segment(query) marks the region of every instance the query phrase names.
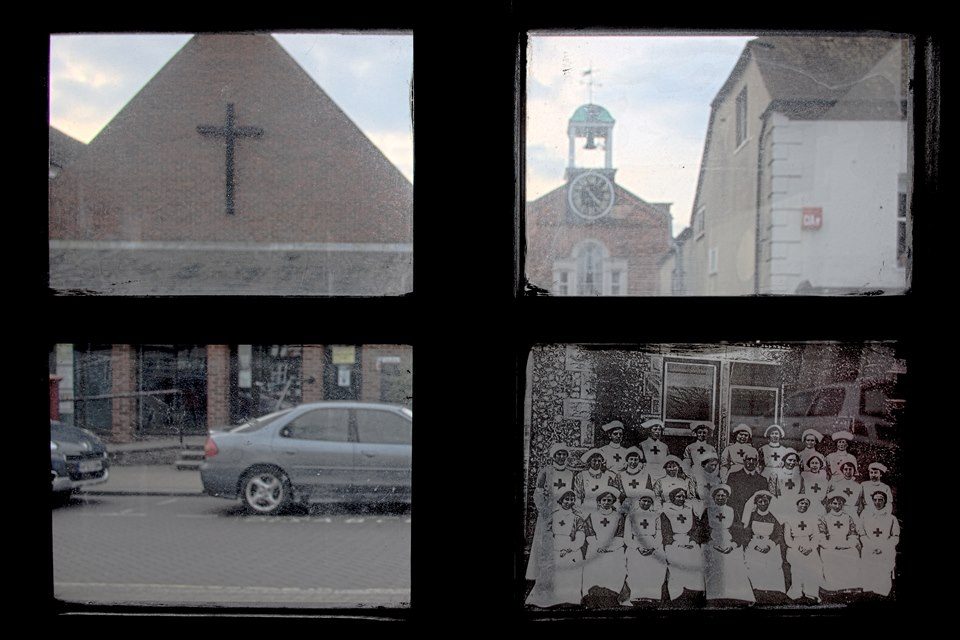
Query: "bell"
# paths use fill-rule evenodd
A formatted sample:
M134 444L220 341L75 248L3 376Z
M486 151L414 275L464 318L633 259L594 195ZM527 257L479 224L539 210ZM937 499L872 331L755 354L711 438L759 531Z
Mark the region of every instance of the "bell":
M585 145L584 149L592 150L597 148L593 132L587 134L587 141Z

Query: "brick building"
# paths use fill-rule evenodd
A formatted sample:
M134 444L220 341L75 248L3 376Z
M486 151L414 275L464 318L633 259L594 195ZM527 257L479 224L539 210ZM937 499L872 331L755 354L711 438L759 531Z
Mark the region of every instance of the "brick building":
M221 294L368 295L401 294L412 290L412 185L271 36L250 34L202 34L192 38L49 185L50 286L57 291L140 295Z
M196 433L232 424L300 403L327 400L352 400L398 404L412 408L412 348L401 345L126 345L58 344L50 352L50 372L58 378L59 412L62 421L96 431L114 442L127 442L144 437Z
M568 124L569 162L565 176L565 184L526 205L527 250L526 255L526 272L529 283L557 295L658 295L660 286L658 263L671 245L671 217L669 204L647 202L616 183L612 159L613 117L600 105L586 104L577 109ZM597 139L603 139L605 160L602 168L579 167L576 163L576 140L586 138L585 149L597 149Z
M82 142L60 131L53 127L49 127L49 178L52 179L58 177L65 167L72 162L83 153L85 146Z

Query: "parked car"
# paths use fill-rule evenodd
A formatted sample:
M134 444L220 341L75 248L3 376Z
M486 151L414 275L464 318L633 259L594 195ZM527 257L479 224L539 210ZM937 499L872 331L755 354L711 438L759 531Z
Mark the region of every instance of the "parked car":
M784 443L799 450L804 446L801 440L803 431L812 428L824 434L825 438L818 449L825 453L835 450L829 436L836 431L848 431L854 436L849 449L857 458L860 473L865 476L867 463L878 461L884 463L891 474L896 472L898 457L897 422L904 402L896 396L894 383L886 378L861 378L854 381L829 385L800 391L786 397L783 411Z
M292 504L307 504L327 502L391 501L410 502L412 442L412 412L404 407L385 404L331 401L305 404L266 415L227 430L212 430L204 446L205 459L200 468L204 492L212 496L241 500L248 511L255 514L276 514Z
M51 487L55 502L62 503L67 501L72 493L82 487L107 482L109 475L109 464L106 447L96 435L84 429L67 425L58 421L50 420L51 436L50 444L51 454Z

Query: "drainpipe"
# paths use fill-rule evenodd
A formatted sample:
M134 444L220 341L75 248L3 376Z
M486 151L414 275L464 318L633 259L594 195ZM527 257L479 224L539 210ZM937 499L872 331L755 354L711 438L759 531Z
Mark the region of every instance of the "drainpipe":
M762 116L762 124L760 134L758 138L757 178L756 199L755 232L755 254L754 277L754 295L760 295L760 288L761 248L761 222L762 188L764 172L764 143L768 130L767 126L769 121L768 117L769 111Z

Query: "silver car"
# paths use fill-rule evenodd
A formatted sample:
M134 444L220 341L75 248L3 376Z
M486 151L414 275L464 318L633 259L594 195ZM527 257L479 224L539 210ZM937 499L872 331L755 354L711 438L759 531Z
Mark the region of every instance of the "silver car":
M306 404L269 414L225 431L211 431L205 445L205 459L200 468L204 492L213 496L242 500L248 511L257 514L276 514L292 503L305 504L328 502L388 501L410 502L412 443L412 411L401 406L358 402L320 402Z
M65 504L72 494L83 487L107 482L109 475L109 461L106 447L96 435L89 431L50 419L51 437L50 441L51 459L51 487L55 504Z

